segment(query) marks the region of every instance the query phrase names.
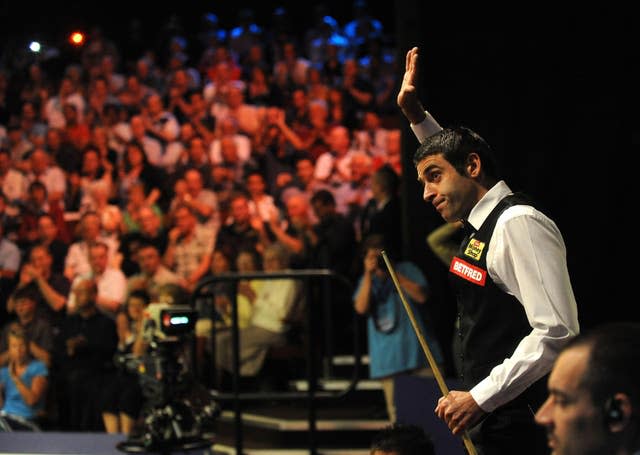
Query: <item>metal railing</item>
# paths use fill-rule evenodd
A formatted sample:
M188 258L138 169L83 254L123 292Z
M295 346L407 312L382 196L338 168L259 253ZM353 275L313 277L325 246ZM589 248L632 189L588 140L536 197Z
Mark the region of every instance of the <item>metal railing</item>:
M302 270L288 270L280 272L226 273L206 278L199 282L191 297L192 306L198 299L214 296L210 289L217 282L234 282L251 279L266 280L288 278L302 281L306 312L304 327L307 337L305 357L308 388L304 391L240 392L240 370L238 312L235 286L232 300L232 323L231 332L233 351L233 377L231 394L212 391L213 398L220 401L233 401L235 414L234 419L236 455L242 454L243 425L242 420L242 402L251 401L267 401L280 399L297 400L307 400L308 412L308 438L310 453L317 454L316 429L317 416L316 411L317 400L340 399L354 391L360 379L360 354L359 321L357 314L353 310L353 343L354 363L352 377L347 387L338 391L318 391L317 351L318 329L322 329L324 335L323 368L323 377L330 377L332 373L331 359L333 355L334 341L332 323L332 310L331 299L336 289L333 285L338 284L338 290L348 291L349 300L354 287L345 277L327 269L304 269ZM215 354L216 324L212 321L211 336L213 356ZM317 306L313 300L318 295L323 305ZM323 321L318 328L318 321ZM215 369L215 358L212 364ZM321 286L315 288L316 283ZM320 308L322 313L318 314Z

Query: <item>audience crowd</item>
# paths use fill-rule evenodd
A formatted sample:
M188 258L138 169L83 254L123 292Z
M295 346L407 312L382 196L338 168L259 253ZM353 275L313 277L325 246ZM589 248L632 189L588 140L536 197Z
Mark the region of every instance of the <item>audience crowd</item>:
M24 365L24 345L36 366L37 390L22 396L23 418L45 418L58 429L129 431L140 404L121 397L137 393L129 378L117 371L112 358L116 352L132 352L143 331L140 315L147 303L158 301L163 287L174 286L189 294L207 276L237 270L263 270L260 258L277 250L280 263L294 269L329 267L354 283L362 271L357 252L364 237L378 233L397 243L398 220L389 220L387 207L396 195L382 192L376 170L401 176L400 136L395 99L398 78L394 47L381 24L358 3L352 19L341 24L319 5L303 35L294 33L286 10L278 7L271 23L261 24L249 9L239 11L237 23L225 30L212 12L204 16L198 31L175 30L161 50L151 44L132 58L97 28L90 33L82 50L62 65L50 65L44 55L0 64L0 321L4 327L0 361L15 378L14 357ZM279 338L290 315L283 314L264 329L265 316L274 317L265 307L252 316L253 302L267 302L268 285L252 282L239 283L243 334L258 327ZM229 291L222 288L208 308L201 308L198 328L229 323ZM334 314L333 326L348 325L354 313L349 296ZM8 334L21 333L14 356ZM218 363L230 354L220 351Z

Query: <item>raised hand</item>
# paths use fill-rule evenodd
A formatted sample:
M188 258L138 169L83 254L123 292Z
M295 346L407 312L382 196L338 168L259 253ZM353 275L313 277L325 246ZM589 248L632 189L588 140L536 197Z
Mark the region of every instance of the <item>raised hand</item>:
M425 118L424 108L418 98L416 85L418 74L418 48L414 47L406 54L405 72L400 90L397 97L397 103L405 116L412 124L417 124L423 121Z

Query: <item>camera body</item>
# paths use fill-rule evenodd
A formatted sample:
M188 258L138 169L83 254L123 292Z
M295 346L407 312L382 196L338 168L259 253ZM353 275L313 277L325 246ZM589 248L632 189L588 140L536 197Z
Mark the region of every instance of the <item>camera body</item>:
M118 444L117 448L123 452L138 453L150 451L166 453L183 450L210 447L213 442L209 429L213 421L220 414L220 408L212 400L207 390L196 382L188 366L189 335L195 334L195 325L197 318L197 311L186 305L171 305L164 303L152 303L146 308L142 336L149 344L148 351L141 357L126 355L116 359L117 364L137 376L145 402L142 413L143 425L139 433Z
M175 336L179 337L193 332L197 319L197 311L189 306L183 305L170 305L166 303L150 303L145 311L145 319L147 319L144 330L145 336L150 336L156 339L162 339L168 337Z

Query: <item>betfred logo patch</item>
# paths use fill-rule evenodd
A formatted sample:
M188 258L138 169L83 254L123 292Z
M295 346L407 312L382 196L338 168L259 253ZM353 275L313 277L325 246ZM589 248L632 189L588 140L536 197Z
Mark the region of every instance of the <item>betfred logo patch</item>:
M463 254L477 261L480 259L483 250L485 246L485 243L479 240L471 239L468 244Z
M454 257L450 265L450 272L460 277L477 285L481 286L485 285L487 271L466 262L458 257Z

